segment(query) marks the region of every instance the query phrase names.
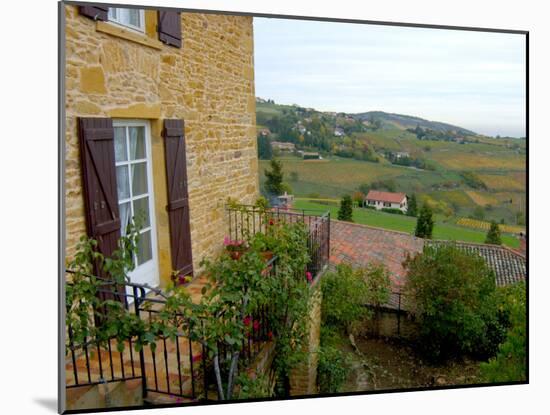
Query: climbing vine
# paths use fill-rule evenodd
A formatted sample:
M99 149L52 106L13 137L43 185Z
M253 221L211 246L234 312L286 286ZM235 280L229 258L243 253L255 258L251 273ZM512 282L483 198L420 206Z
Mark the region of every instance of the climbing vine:
M94 343L105 345L112 338L117 339L117 349L123 352L126 339L132 338L137 351L148 345L154 350L158 339L163 337L175 340L177 336L189 336L191 340L204 346L213 364L218 394L221 400L233 398L237 376L244 382L239 372L242 345L258 322L250 320L259 307L269 306L270 337L276 338L276 372L287 380L290 370L303 355L302 351L307 325L308 285L312 276L305 269L309 259L307 245L307 229L304 223L289 223L269 217L265 234L247 235L242 247L242 254L236 259L227 248L216 260L206 259L200 263L209 279L202 290L202 297L198 303L194 303L184 287L174 284L163 291L147 285L132 284L151 291L164 299L164 308L145 321L135 314L128 312L123 301L97 295L106 287L129 282L128 274L134 267L133 259L139 236L139 227L133 222L119 242L119 248L108 259L97 251L97 241L82 237L73 260L67 266L71 276L66 291L67 326L70 332L71 343L67 343L67 349L85 345L93 338ZM276 273L266 272L266 250L277 257ZM101 275L109 274L111 282L93 275L96 270L102 270Z

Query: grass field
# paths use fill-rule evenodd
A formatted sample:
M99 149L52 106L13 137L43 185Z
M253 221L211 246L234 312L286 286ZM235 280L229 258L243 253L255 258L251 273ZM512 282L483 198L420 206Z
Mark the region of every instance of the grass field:
M416 218L400 215L391 214L363 208L354 208L353 218L356 223L413 234L416 224ZM480 243L484 243L486 235L486 231L480 231L442 222L443 221L435 221L433 239L451 240ZM327 205L299 199L295 201L294 207L298 209L309 209L326 211L330 211L332 218L337 218L338 206L333 204ZM502 238L504 244L511 247L519 247L519 242L516 238L509 235L503 235Z
M292 172L297 172L298 180L294 182L289 182L296 196L307 196L313 193L317 193L322 197L337 197L354 192L362 183L370 183L374 181L393 179L396 183L399 189L405 189L409 192L421 191L427 187L450 180L458 180L459 176L452 172L426 171L384 163L375 163L335 157L321 161L309 160L304 161L300 158L290 156L280 158L283 164L283 169L288 178ZM264 181L264 170L269 166L269 161L259 160L260 180Z

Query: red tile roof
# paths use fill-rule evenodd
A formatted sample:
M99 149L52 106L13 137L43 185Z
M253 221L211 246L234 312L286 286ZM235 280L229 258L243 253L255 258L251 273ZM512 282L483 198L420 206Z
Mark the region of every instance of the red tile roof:
M330 239L330 268L332 269L340 263L347 263L355 267L363 267L372 262L384 264L390 272L390 277L392 284L392 294L386 307L405 310L406 306L400 303L398 294L407 281L407 273L403 266L407 253L413 255L422 251L425 244L444 244L450 241L428 240L421 239L407 233L383 229L360 224L331 220ZM455 242L456 246L467 251L476 253L483 257L490 268L494 270L497 285L501 286L527 280L527 264L526 257L506 247L502 246L461 242Z
M366 196L367 200L372 200L393 203L401 203L407 194L403 193L384 192L382 191L370 190Z

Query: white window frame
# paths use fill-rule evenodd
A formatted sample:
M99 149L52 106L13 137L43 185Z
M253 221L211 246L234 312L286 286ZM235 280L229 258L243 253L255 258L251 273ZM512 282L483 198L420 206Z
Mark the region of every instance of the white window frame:
M140 26L135 26L121 21L117 18L113 18L111 10L115 10L118 16L120 10L129 9L127 8L123 8L117 7L115 8L109 7L108 17L108 21L113 24L129 29L133 30L142 34L146 33L145 32L145 20L144 9L137 9L139 13Z
M115 161L116 167L143 162L147 162L147 169L148 193L134 198L132 194L132 188L131 177L129 177L129 186L130 198L117 200L118 204L130 202L131 211L133 216L133 205L131 201L149 196L149 226L140 230L140 233L150 230L151 234L151 259L143 264L139 265L132 271L128 275L131 282L151 284L151 286L158 287L160 283L159 275L158 252L158 247L156 223L154 189L152 169L152 152L151 133L150 122L143 120L135 120L119 119L113 121L113 127L122 127L126 128L125 138L126 138L127 161ZM145 158L130 161L129 148L130 150L129 140L128 127L144 127L145 141Z

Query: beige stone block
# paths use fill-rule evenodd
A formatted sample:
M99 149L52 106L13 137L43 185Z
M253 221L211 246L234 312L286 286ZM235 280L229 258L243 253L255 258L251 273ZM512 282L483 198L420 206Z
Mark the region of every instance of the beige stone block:
M91 102L87 101L81 101L74 104L74 109L78 114L82 116L85 115L96 115L101 113L101 108L97 105Z
M105 84L105 79L104 72L102 66L91 66L87 67L80 68L80 91L84 93L99 94L104 94L107 92Z

